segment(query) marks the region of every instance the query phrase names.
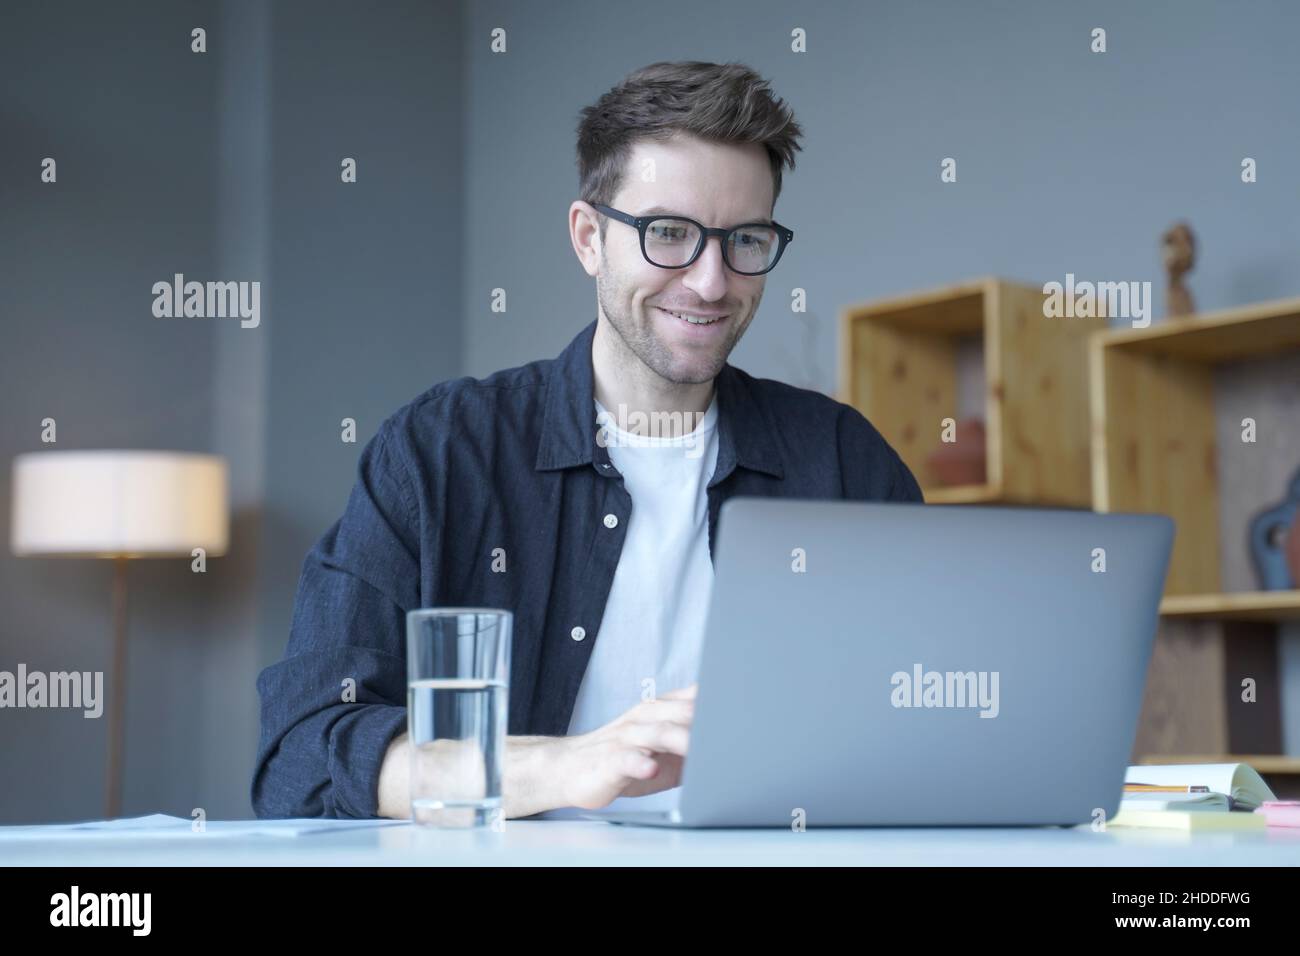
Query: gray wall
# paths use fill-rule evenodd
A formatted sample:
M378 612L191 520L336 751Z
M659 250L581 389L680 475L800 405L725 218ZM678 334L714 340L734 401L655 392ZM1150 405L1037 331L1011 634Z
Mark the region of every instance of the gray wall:
M11 458L41 448L40 419L56 418L60 449L130 447L215 451L230 460L233 520L231 552L195 576L186 560L132 562L124 814L188 814L201 806L212 819L252 816L247 797L257 732L256 672L283 652L298 573L305 553L342 511L360 450L385 415L461 366L460 245L453 232L429 227L461 217L459 6L453 3L389 2L373 10L346 4L241 0L176 5L159 0L122 10L95 3L5 4L0 14L0 286L1 290L0 399L0 670L108 670L110 567L106 561L15 559L8 550ZM69 710L0 711L0 824L100 817L107 725ZM262 323L254 330L219 320L166 321L152 318L150 286L180 270L193 278L262 281ZM59 160L59 184L39 183L40 159ZM209 30L208 55L188 51L193 26ZM342 157L359 161L358 183L339 182ZM356 445L339 440L343 416L358 422Z
M267 329L273 371L267 389L266 496L277 504L265 514L259 591L263 665L278 659L284 648L300 566L308 549L343 512L360 450L386 416L434 383L460 374L462 244L456 228L462 220L460 18L456 4L409 1L367 6L301 1L274 5L274 155L271 202L275 321ZM340 163L345 156L358 160L358 183L340 184ZM357 422L356 444L339 440L345 416Z
M130 447L206 451L210 443L214 328L209 322L162 321L151 316L151 285L176 271L206 277L212 265L217 139L212 119L218 65L188 52L189 24L212 17L213 5L200 3L186 11L164 3L132 22L83 6L6 5L0 17L0 128L5 132L0 157L0 324L0 424L0 670L108 670L111 563L88 560L18 559L9 552L11 459L17 453L41 450L40 421L55 418L59 449ZM185 561L141 561L130 566L131 616L127 773L128 804L188 813L200 760L193 743L202 733L203 718L189 685L206 638L204 589ZM101 813L107 720L85 720L78 710L0 710L0 822L66 819ZM58 183L40 183L40 163L47 155L58 162Z

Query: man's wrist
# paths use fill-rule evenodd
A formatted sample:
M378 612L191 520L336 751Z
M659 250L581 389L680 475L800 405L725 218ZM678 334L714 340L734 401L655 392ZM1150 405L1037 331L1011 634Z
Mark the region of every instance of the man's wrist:
M377 791L377 813L380 818L410 819L410 792L409 777L410 767L407 732L396 736L390 741L381 765Z
M540 736L506 736L503 773L503 809L506 818L526 817L566 805L564 793L564 773L559 764L563 751L565 738ZM400 819L410 819L410 760L408 736L404 732L390 742L381 767L378 788L378 816Z
M506 744L503 777L503 805L505 818L525 817L567 805L564 796L564 773L559 765L565 742L564 737L530 736L508 736Z

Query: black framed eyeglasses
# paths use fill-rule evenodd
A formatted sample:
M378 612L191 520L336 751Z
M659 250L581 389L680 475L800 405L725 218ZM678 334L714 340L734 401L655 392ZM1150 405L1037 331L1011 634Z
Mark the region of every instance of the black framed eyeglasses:
M664 215L636 217L602 204L593 204L593 208L605 215L636 228L639 232L641 251L648 262L660 268L679 269L688 267L698 259L709 237L720 237L723 260L730 269L742 275L753 276L765 274L777 264L787 244L793 240L793 231L775 222L758 222L746 223L729 228L710 228L688 217Z

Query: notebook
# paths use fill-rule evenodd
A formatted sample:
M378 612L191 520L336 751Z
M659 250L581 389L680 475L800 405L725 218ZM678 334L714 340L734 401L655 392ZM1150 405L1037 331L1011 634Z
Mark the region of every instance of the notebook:
M1187 830L1261 829L1269 823L1264 816L1250 812L1276 797L1257 771L1244 763L1197 765L1142 765L1129 767L1125 776L1125 791L1117 814L1107 822L1111 826L1152 827ZM1134 792L1130 788L1143 785L1158 787L1195 788L1194 792L1174 792L1164 791Z
M1264 830L1268 824L1264 816L1251 812L1194 812L1174 810L1135 810L1122 806L1112 819L1107 822L1107 826L1122 827L1171 829L1187 831Z

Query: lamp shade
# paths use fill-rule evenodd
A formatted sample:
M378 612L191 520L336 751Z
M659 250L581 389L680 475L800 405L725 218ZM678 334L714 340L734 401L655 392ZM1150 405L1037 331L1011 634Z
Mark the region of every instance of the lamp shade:
M46 451L17 455L13 464L11 542L13 553L22 556L156 557L190 555L194 548L203 548L208 555L221 555L227 550L229 529L227 464L223 458L211 455L149 451L96 450L92 451Z

